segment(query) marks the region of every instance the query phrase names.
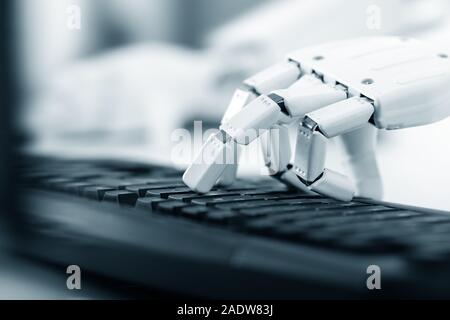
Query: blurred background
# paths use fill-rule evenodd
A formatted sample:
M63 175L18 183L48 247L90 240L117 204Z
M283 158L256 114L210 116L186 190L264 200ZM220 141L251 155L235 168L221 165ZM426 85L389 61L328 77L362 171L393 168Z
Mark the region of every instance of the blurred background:
M279 60L291 50L323 42L364 36L395 35L419 38L444 51L450 48L449 2L444 0L284 0L79 0L16 0L14 4L14 31L13 44L16 51L16 74L18 78L18 111L16 120L27 149L39 153L134 158L168 163L172 146L171 135L175 128L191 128L193 120L204 120L204 128L216 126L234 90L247 76ZM450 210L447 188L450 172L446 167L450 159L449 124L447 120L432 125L393 132L381 132L378 138L380 167L383 178L386 200ZM332 145L331 167L339 167L345 165L338 141ZM259 173L254 161L243 165L242 174ZM175 165L184 166L190 159L186 159Z
M205 128L217 126L235 88L243 79L283 58L288 51L323 42L364 36L397 35L422 39L443 52L450 52L450 3L445 0L150 0L16 0L0 2L1 26L2 94L5 98L0 108L2 163L13 163L17 160L9 147L20 148L33 153L73 157L89 157L120 158L171 163L172 133L177 128L191 128L193 120L202 120ZM450 211L449 183L450 179L450 118L428 126L379 133L377 154L383 181L385 200ZM0 290L0 297L41 298L61 297L64 293L47 290L48 283L64 281L64 274L56 278L46 271L47 266L28 264L25 268L18 267L14 258L0 256L0 281L7 290ZM0 166L2 211L13 212L15 176L11 166ZM330 166L345 169L345 158L338 141L331 145ZM242 163L241 175L259 174L258 161ZM9 215L0 225L0 244L4 245L3 232L16 215ZM8 118L13 118L17 136L13 136ZM190 159L181 159L177 166L186 165Z

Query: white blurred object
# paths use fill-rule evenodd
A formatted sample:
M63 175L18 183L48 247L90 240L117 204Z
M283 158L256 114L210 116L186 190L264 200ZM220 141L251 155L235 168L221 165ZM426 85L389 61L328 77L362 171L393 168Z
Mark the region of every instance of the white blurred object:
M124 141L135 139L137 144L167 146L172 130L183 125L182 121L190 116L204 114L205 107L215 104L220 98L215 97L210 86L214 75L215 61L208 61L208 57L190 50L168 45L144 45L113 51L107 54L76 63L56 75L49 83L48 88L40 98L31 100L32 105L27 119L28 125L39 139L65 139L72 137L95 139L95 134L99 134L105 144L116 139ZM220 116L221 108L209 108L209 116L215 119Z
M15 40L20 54L21 63L20 67L22 84L25 90L32 93L43 88L49 76L65 66L68 62L86 55L107 44L110 37L107 32L112 25L132 42L154 40L170 40L174 38L174 30L177 26L173 24L174 6L174 0L161 1L157 0L44 0L35 1L23 0L14 1L18 35ZM79 29L72 29L67 26L69 20L74 13L74 8L79 10Z
M61 72L34 72L34 74L44 74L52 79L49 85L41 84L46 89L38 100L32 99L28 121L35 137L48 139L77 134L104 133L107 138L125 140L128 132L144 145L156 142L167 147L171 131L193 116L219 118L233 89L248 75L261 68L291 49L314 43L353 36L407 31L426 28L442 20L447 11L442 9L447 5L445 1L432 1L434 10L426 10L424 15L421 8L428 7L423 1L413 0L378 1L354 0L317 0L313 1L276 1L260 7L212 33L205 51L194 51L180 47L157 44L118 50L71 65ZM142 21L143 12L152 7L153 2L146 4L134 1L128 16L133 15L133 21ZM380 29L372 29L366 24L372 13L369 8L379 8ZM124 5L117 1L106 7L112 13L119 12ZM59 5L61 10L69 3L65 1ZM83 0L77 4L83 7L87 5ZM67 47L67 52L78 51ZM62 35L49 38L62 39ZM56 48L48 51L57 52Z
M380 0L319 0L310 1L302 0L280 0L271 2L243 15L211 33L207 41L210 47L233 53L250 52L269 55L271 60L282 58L285 53L307 45L330 41L362 36L390 34L399 35L410 35L427 30L446 21L450 4L445 0L392 0L388 1Z

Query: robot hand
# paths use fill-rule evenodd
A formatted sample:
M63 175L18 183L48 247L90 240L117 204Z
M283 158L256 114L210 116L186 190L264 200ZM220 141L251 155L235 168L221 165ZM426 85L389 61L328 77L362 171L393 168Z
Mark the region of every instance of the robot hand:
M307 48L290 54L285 62L271 67L245 81L243 87L237 90L222 120L219 132L209 138L194 161L184 174L183 180L193 190L201 193L208 192L217 183L228 184L233 181L236 171L239 145L246 145L260 136L266 161L266 165L275 177L292 187L308 192L315 192L343 201L350 201L355 193L353 184L346 176L324 167L328 138L346 134L346 150L357 157L359 146L364 147L364 135L358 138L353 133L370 125L380 129L396 129L427 124L443 119L450 114L450 90L450 64L446 55L431 49L419 42L411 39L391 37L374 37L334 43ZM292 124L298 124L296 147L292 162L287 127ZM376 165L373 159L365 159L366 163Z

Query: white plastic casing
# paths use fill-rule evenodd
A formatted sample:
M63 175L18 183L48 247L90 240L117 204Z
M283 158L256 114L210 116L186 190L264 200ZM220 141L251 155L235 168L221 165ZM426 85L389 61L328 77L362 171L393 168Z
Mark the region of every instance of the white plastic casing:
M253 88L260 94L267 94L271 91L279 88L283 88L287 87L300 77L300 70L296 63L290 62L284 62L282 63L276 64L268 68L245 80L244 84Z
M306 181L314 181L324 170L326 154L327 140L321 133L314 131L314 132L300 125L298 129L294 161L294 169L296 173Z
M345 91L337 89L328 84L325 84L316 77L311 75L305 75L298 80L287 89L277 90L272 92L284 98L284 104L291 117L302 117L307 113L322 107L347 98Z
M231 118L242 110L246 105L257 97L253 92L243 89L237 89L234 94L228 107L221 121L221 123L227 122ZM219 184L223 186L228 186L232 184L235 180L237 175L237 170L238 162L240 151L238 145L236 151L238 153L236 157L236 163L232 163L226 164L222 174L217 182Z
M354 187L351 181L346 176L331 170L325 169L321 178L315 182L311 186L310 184L310 189L315 192L343 201L349 201L353 199L354 193Z
M262 133L276 123L281 113L280 107L272 100L265 95L261 95L246 106L243 110L221 125L220 129L224 131L231 136L234 140L240 144L248 144L258 137Z
M285 170L290 161L291 157L291 151L289 139L289 130L287 126L283 125L274 125L272 128L260 136L260 143L262 151L265 164L268 168L270 174L275 174Z
M281 181L290 186L294 188L302 191L306 193L311 193L311 190L304 184L301 181L292 169L288 170L281 175L279 179Z
M378 128L394 129L431 123L444 118L450 115L450 64L448 56L444 53L433 49L418 41L407 38L397 37L370 37L310 47L289 54L288 58L298 63L304 73L314 72L323 76L324 81L331 84L340 83L347 87L350 95L361 95L369 98L374 102L375 110L373 121Z
M306 116L318 124L320 131L328 138L349 132L363 126L368 122L374 111L374 107L366 98L354 97L349 99L335 103L307 114Z
M231 118L237 114L247 105L257 97L255 91L261 94L266 94L275 89L286 87L296 81L300 75L300 69L295 63L289 62L285 62L274 65L247 79L243 82L248 88L240 88L236 90L230 103L222 119L221 123L227 123ZM236 178L237 168L237 160L234 164L226 164L224 171L218 181L218 184L225 186L232 184ZM291 120L288 116L284 117L287 122ZM237 147L237 152L239 153L239 147ZM289 157L290 155L290 147L289 149ZM238 153L237 159L240 157Z
M205 193L211 190L214 185L225 169L226 167L226 163L231 163L236 160L236 149L235 151L236 143L232 140L225 143L221 140L222 133L218 133L210 136L196 157L193 162L185 172L183 176L183 182L194 191L201 193Z
M255 94L247 90L243 89L237 89L234 94L228 107L221 121L222 123L227 121L242 110L245 106L246 105L257 97Z

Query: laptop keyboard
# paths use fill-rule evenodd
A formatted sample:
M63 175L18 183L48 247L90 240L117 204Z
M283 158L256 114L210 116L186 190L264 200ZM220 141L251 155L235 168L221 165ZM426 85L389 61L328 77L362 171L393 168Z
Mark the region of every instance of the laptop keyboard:
M107 161L73 161L50 159L29 159L20 165L21 185L25 188L52 191L103 203L113 203L119 206L130 208L143 215L165 215L206 225L229 229L236 232L271 238L292 243L299 243L360 254L400 254L411 260L423 263L445 263L450 257L450 215L399 208L389 205L367 202L359 197L350 202L341 202L318 195L289 190L285 186L273 179L249 180L239 180L231 186L214 188L210 193L200 195L189 190L182 182L180 172L171 168Z

